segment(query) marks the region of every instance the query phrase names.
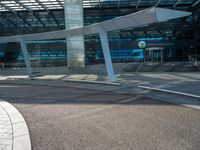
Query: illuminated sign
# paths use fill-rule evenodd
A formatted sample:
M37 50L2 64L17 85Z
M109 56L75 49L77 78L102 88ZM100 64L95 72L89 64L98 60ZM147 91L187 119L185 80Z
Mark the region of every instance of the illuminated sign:
M142 49L146 47L146 42L145 41L141 41L138 43L138 47Z

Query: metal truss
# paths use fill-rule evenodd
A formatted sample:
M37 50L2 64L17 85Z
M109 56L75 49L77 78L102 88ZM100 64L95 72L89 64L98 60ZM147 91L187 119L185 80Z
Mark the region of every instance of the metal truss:
M45 26L44 22L39 18L37 14L23 3L22 2L18 0L14 0L14 1L26 10L32 13L33 16L44 26Z
M137 10L140 4L141 0L138 0L136 7Z
M49 10L47 6L43 4L40 0L34 0L46 11L47 11L50 16L51 16L58 26L59 26L59 23L56 19L53 13ZM48 17L49 23L50 21Z
M192 5L192 7L194 7L200 3L200 0L196 0Z
M194 7L200 3L200 0L192 0L188 1L182 0L172 0L168 1L158 0L150 0L147 2L142 1L144 0L83 0L83 7L86 8L99 8L101 11L104 7L107 8L112 8L114 7L120 9L118 8L125 7L135 7L136 9L141 8L149 7L151 6L166 5L170 6L170 5L174 8L179 7L177 6L185 5L189 7ZM36 10L51 10L64 9L64 0L1 0L1 6L4 5L2 6L4 7L0 7L0 11L12 11L10 10L16 11L20 11L27 10L25 11Z
M174 8L183 0L178 0L174 3L173 8Z
M155 5L156 8L159 4L161 0L158 0Z
M31 24L27 21L25 20L27 19L25 19L18 14L18 12L10 8L3 3L2 2L1 0L0 2L0 6L5 8L9 10L9 11L15 15L21 20L25 23L23 24L29 25L27 26L31 26ZM15 23L16 27L17 27L17 26ZM12 24L13 24L13 23L12 22Z

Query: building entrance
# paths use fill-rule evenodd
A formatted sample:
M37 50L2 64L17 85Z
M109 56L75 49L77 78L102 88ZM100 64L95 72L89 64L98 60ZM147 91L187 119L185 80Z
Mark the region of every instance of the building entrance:
M164 48L160 47L148 47L150 48L146 48L145 51L145 61L148 62L163 62L163 52Z

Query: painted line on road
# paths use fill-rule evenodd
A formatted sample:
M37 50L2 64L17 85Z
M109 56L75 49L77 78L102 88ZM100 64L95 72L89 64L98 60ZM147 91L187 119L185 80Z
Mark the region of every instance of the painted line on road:
M76 82L87 83L100 84L109 85L120 86L120 83L114 82L108 82L98 81L86 80L82 80L68 79L63 79L63 81L70 82Z
M128 103L138 99L142 97L141 95L137 95L137 96L126 99L118 102L120 104Z
M180 92L169 90L157 88L145 86L137 86L140 88L151 90L159 91L169 93L176 94L184 96L192 97L195 98L200 99L200 96L199 95L195 95L186 93Z
M17 86L4 85L0 85L0 88L16 88L21 87L25 87L27 86L15 85Z

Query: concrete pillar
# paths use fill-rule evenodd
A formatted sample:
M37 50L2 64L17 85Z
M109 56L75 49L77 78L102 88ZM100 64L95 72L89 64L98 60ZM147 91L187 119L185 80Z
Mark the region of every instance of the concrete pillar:
M29 58L27 47L26 42L22 39L20 39L20 43L22 52L24 57L26 67L27 73L29 76L30 77L33 75L32 70L31 64Z
M85 65L85 59L84 40L84 36L77 36L75 37L68 37L66 38L67 46L67 51L68 67L84 67ZM83 7L82 0L66 0L64 1L65 17L65 27L66 29L70 29L83 26Z
M99 30L98 28L101 44L102 48L105 62L107 73L110 81L112 82L116 81L116 76L114 74L112 63L111 55L110 53L109 44L108 40L107 33L105 30L100 27L99 26Z

